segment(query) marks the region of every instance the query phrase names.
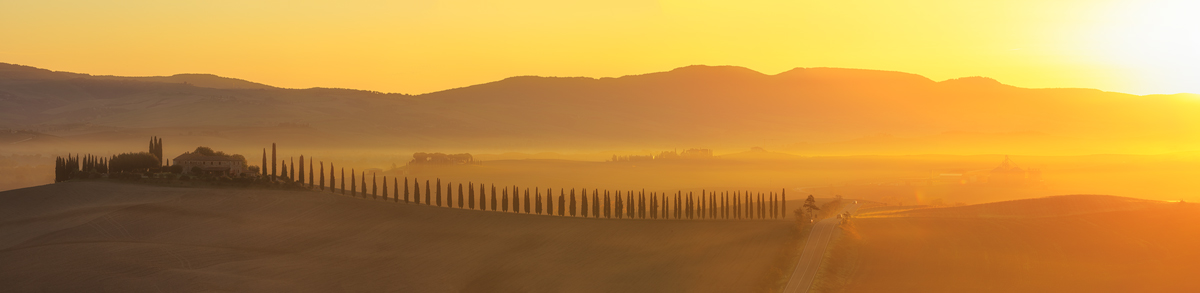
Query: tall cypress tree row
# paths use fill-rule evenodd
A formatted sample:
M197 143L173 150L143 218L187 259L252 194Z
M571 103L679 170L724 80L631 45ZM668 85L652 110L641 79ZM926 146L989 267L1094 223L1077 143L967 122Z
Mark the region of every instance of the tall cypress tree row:
M492 211L496 211L498 202L497 204L496 190L494 185L495 184L491 185L491 189L490 206Z
M289 181L295 182L296 180L295 175L295 161L294 157L290 157L290 165L289 163L290 168L287 170L289 171L288 176Z
M458 208L462 209L464 206L464 196L463 187L461 183L458 186Z
M626 200L624 204L626 207L626 214L628 218L635 218L634 208L635 208L633 197L634 197L634 193L631 189L631 191L628 191L626 196Z
M550 188L547 189L546 202L546 214L548 215L552 215L554 214L552 189Z
M581 217L585 217L584 218L588 217L589 213L589 208L588 203L589 199L586 192L586 189L581 189L581 204L580 209Z
M600 205L598 193L600 191L597 189L593 189L591 208L592 216L596 218L600 218L601 216L599 210L600 212Z

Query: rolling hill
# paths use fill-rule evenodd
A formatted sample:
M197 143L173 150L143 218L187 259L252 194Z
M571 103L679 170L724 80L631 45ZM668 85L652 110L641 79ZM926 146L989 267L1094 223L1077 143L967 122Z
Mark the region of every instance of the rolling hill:
M688 66L665 72L609 78L519 76L483 84L418 95L393 94L343 89L282 89L235 79L193 74L164 77L130 78L58 72L0 63L0 128L29 130L82 139L110 137L114 133L147 134L185 134L259 143L266 141L310 141L308 137L323 137L358 147L394 147L536 151L567 149L582 151L679 147L701 147L743 150L752 146L773 145L775 150L824 154L869 153L998 153L1024 151L1063 154L1189 150L1200 145L1200 118L1191 114L1200 111L1200 99L1185 94L1140 96L1087 89L1026 89L1005 85L987 78L971 77L937 82L918 75L898 72L828 68L798 68L772 76L733 66Z

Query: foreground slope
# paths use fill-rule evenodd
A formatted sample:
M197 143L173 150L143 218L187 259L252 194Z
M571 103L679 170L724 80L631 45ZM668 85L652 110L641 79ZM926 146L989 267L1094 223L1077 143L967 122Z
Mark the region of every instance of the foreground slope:
M793 230L788 222L746 221L643 221L579 219L458 210L355 199L320 192L234 189L175 188L97 182L72 182L0 192L0 286L15 291L87 292L92 291L287 291L332 292L336 291L393 292L752 292L770 281L764 279Z
M1102 196L1065 196L952 208L917 210L906 213L893 213L891 217L854 219L859 239L845 238L831 258L834 273L821 288L825 292L1199 292L1200 285L1192 276L1200 267L1200 206L1193 204L1168 203ZM1061 211L1061 216L1051 216L1048 211Z

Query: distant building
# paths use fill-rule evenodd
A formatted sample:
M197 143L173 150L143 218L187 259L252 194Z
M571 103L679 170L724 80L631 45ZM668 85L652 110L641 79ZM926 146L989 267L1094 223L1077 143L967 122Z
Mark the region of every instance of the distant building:
M1019 185L1041 181L1040 174L1040 170L1034 169L1025 170L1012 163L1009 157L1005 155L1005 158L1001 165L991 170L988 183L1004 185Z
M227 174L233 176L237 176L244 172L248 171L248 166L245 165L242 158L230 156L212 155L206 155L195 153L184 153L173 159L173 164L182 167L182 174L190 174L194 171L199 171L205 174Z

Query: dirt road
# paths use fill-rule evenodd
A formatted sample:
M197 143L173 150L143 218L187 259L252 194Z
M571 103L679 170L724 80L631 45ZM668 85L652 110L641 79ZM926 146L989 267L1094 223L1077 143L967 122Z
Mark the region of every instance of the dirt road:
M817 222L812 229L800 259L783 292L786 293L801 293L808 292L815 277L828 245L835 231L839 221L839 218L829 218ZM858 204L852 204L845 207L839 213L848 211L852 213L857 209Z

